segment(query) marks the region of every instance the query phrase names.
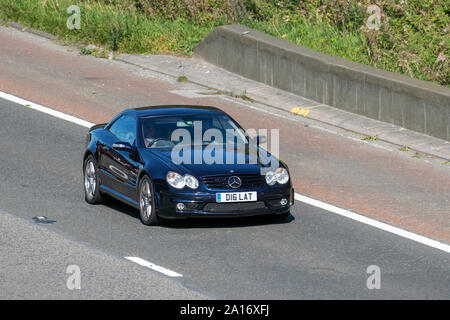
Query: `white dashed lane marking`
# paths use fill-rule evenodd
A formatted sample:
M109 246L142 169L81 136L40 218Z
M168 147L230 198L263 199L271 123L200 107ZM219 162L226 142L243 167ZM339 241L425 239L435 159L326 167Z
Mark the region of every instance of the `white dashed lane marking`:
M164 274L170 277L182 277L182 274L180 274L176 272L157 265L138 257L125 257L125 259L127 259L140 265Z

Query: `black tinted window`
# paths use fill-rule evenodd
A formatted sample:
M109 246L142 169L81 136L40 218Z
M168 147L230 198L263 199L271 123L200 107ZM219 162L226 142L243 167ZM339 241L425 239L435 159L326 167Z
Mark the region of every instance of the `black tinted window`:
M112 134L116 136L119 141L126 142L130 143L132 146L135 142L136 136L136 118L126 115L125 115L116 120L109 129Z
M221 134L221 139L215 136L214 143L228 143L227 129L236 133L237 141L244 144L249 143L243 134L238 134L240 127L226 115L180 115L178 116L170 116L150 118L144 118L142 123L143 137L146 147L170 147L176 145L179 141L172 141L174 132L180 132L180 130L186 132L191 139L190 143L193 143L195 125L201 125L201 144L208 144L212 142L207 139L206 132L211 129L215 129L215 133ZM183 143L189 143L184 140ZM234 137L232 141L234 144Z

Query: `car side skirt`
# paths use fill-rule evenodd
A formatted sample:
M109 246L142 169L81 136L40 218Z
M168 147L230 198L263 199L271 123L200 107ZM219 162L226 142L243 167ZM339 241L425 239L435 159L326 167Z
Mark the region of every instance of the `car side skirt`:
M100 186L100 191L103 193L105 193L121 201L137 209L139 209L139 203L128 197L114 190L103 185Z

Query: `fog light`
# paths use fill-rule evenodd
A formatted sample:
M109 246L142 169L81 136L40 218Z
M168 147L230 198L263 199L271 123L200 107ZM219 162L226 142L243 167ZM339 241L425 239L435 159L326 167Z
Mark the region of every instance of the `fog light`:
M280 204L283 206L285 206L288 202L286 198L282 198L280 201Z
M185 204L181 203L177 203L176 208L181 211L185 209Z

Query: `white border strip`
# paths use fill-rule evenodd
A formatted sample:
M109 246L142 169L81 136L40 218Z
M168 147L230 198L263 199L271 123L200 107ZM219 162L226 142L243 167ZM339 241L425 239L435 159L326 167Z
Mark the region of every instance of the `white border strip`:
M42 112L49 115L77 124L81 126L89 128L95 124L66 114L59 111L54 110L50 108L42 106L38 104L22 99L4 92L0 91L0 98L2 98L10 101L30 108L31 109Z
M160 266L154 264L141 258L137 257L123 257L142 266L149 268L153 270L164 274L170 277L182 277L182 275L178 273Z
M445 244L416 234L378 221L329 204L295 193L295 200L297 200L308 204L351 219L374 227L397 235L423 244L443 251L449 253L450 253L450 246ZM53 116L82 126L89 128L95 124L86 121L63 113L31 102L0 91L0 98L2 98L10 101ZM127 258L137 259L145 264L145 266L149 266L149 265L166 270L140 258L134 257L129 257ZM178 273L174 273L180 276Z
M397 235L406 238L426 245L437 249L450 253L450 246L445 244L416 234L384 223L361 215L355 213L332 205L295 193L294 199L308 204L337 214L351 219L371 226Z

